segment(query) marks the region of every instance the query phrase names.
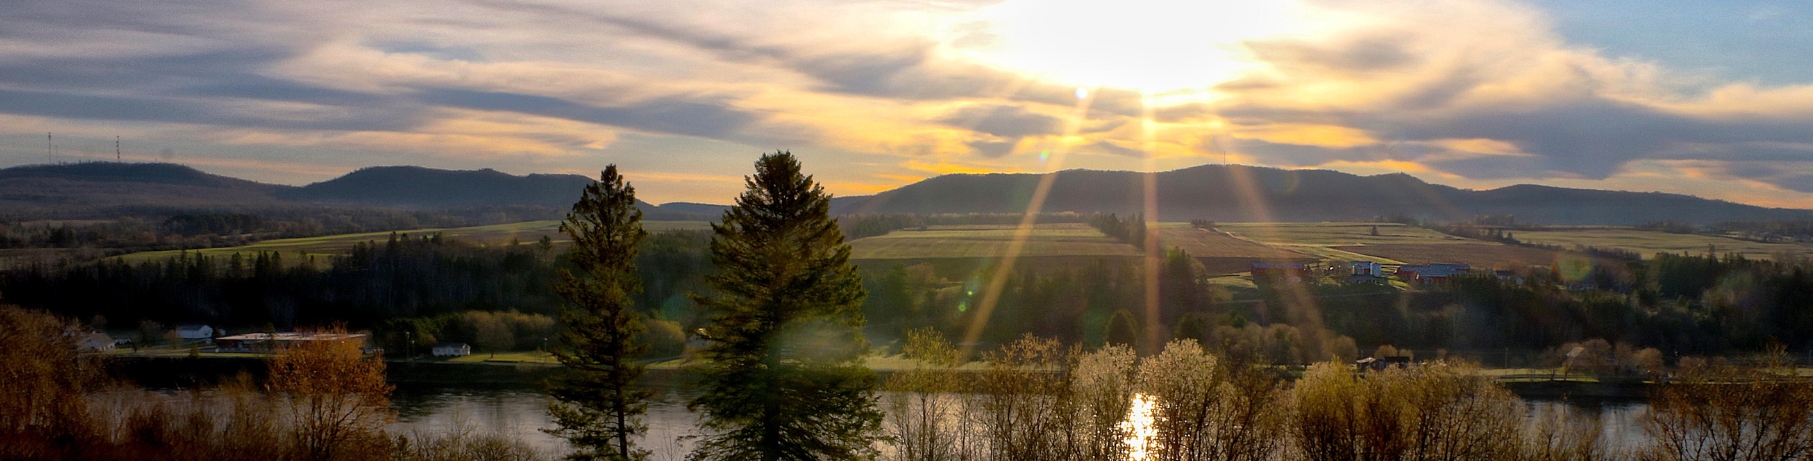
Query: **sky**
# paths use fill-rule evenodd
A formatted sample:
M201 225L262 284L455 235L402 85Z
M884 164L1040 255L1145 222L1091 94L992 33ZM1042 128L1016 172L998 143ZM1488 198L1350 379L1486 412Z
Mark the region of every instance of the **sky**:
M293 186L326 180L362 167L389 165L591 175L616 163L646 201L728 203L761 153L788 149L833 194L867 195L945 173L1042 172L1072 168L1160 171L1210 163L1329 169L1360 174L1407 173L1431 182L1481 189L1524 183L1618 190L1672 192L1775 207L1813 208L1813 48L1813 4L1769 1L1454 0L1102 1L1031 0L517 1L513 0L363 1L178 0L158 2L63 0L13 3L0 16L0 166L115 159L116 136L122 160L177 162L219 174Z

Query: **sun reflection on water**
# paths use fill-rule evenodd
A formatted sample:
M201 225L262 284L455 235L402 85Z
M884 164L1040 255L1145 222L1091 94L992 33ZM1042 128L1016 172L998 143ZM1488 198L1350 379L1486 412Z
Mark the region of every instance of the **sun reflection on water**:
M1151 458L1150 450L1152 441L1156 434L1154 424L1153 411L1156 403L1155 399L1142 393L1135 393L1132 399L1131 407L1126 420L1120 424L1122 430L1127 434L1124 442L1128 448L1128 459L1134 461L1143 461Z

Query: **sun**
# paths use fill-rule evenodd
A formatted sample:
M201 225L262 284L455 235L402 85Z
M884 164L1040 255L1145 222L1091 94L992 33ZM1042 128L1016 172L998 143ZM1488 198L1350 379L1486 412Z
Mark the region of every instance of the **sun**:
M1085 87L1103 86L1139 90L1149 94L1203 90L1257 68L1247 56L1243 41L1283 36L1305 27L1306 8L1291 1L1213 0L1187 1L1140 0L1102 1L1092 0L1011 0L979 11L980 20L951 45L954 50L978 61L1053 81Z

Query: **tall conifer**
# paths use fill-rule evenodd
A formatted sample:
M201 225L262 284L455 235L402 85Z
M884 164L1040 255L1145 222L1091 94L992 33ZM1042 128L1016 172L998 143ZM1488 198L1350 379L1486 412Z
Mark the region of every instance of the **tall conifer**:
M646 458L650 452L633 447L631 438L647 430L641 419L647 408L648 390L634 387L634 382L645 370L637 361L647 349L637 339L644 327L640 315L633 309L630 296L642 289L634 264L638 244L647 234L641 226L642 212L635 207L634 188L624 183L613 164L601 173L600 181L589 184L559 229L573 240L568 255L581 274L562 269L557 291L570 305L560 318L568 329L561 334L562 347L552 352L571 373L553 382L549 393L556 399L548 408L558 427L547 432L565 438L575 448L568 458L578 460L625 460Z
M860 306L865 296L859 276L849 263L850 249L829 213L830 196L808 176L802 175L798 161L789 152L777 152L758 159L755 174L746 178L747 190L713 227L712 258L718 270L708 281L716 295L694 297L711 315L701 379L703 392L688 405L704 417L703 434L690 460L805 460L870 458L882 418L872 392L877 376L860 363L869 346L861 331Z

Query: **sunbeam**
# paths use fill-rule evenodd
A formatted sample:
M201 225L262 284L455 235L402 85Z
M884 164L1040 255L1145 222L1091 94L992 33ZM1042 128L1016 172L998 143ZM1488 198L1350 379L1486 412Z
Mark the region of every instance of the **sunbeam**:
M1145 310L1146 331L1144 341L1144 351L1155 351L1159 349L1162 326L1160 317L1159 270L1163 257L1158 239L1158 218L1156 129L1155 110L1151 94L1147 92L1142 98L1142 116L1141 120L1142 148L1145 154L1142 186L1144 198L1142 219L1146 230L1143 243L1144 254Z
M980 336L1000 298L1003 289L1030 235L1033 227L1068 153L1071 140L1077 133L1086 119L1089 107L1097 93L1079 88L1077 104L1071 115L1071 120L1048 162L1048 172L1041 177L1010 243L1000 263L997 267L984 291L982 301L978 306L974 319L964 335L961 344L963 357L973 352L975 342Z

